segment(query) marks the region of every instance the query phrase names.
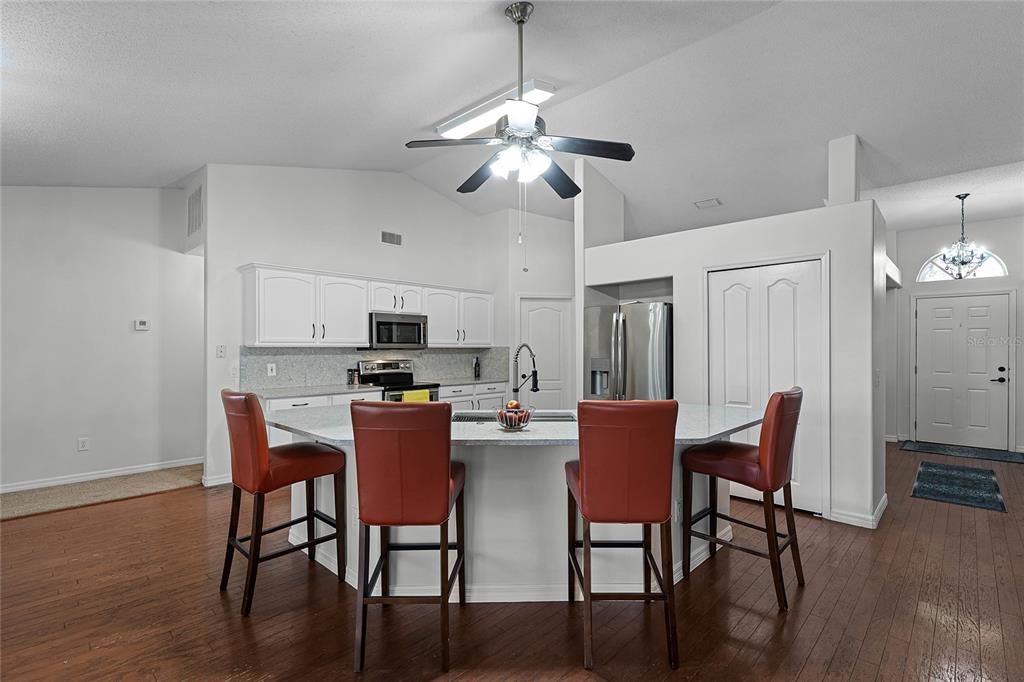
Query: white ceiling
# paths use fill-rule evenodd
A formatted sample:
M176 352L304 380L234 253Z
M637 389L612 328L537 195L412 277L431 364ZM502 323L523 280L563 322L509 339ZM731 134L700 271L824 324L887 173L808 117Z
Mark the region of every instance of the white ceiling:
M857 132L864 143L865 186L882 187L1024 161L1024 3L892 3L540 2L526 32L526 73L559 85L559 95L541 108L550 132L632 142L638 154L631 164L596 159L595 165L626 194L629 235L635 237L820 206L826 193L826 144L832 138ZM486 149L406 150L405 140L433 136L433 126L469 103L510 86L514 78L514 30L501 13L506 2L272 3L3 3L2 168L4 184L167 186L206 162L246 163L403 171L477 213L510 206L515 183L492 180L473 195L453 191L487 156ZM560 200L540 182L528 187L527 209L561 217L571 216L572 202ZM719 196L724 206L699 212L691 202ZM571 174L572 156L558 159Z

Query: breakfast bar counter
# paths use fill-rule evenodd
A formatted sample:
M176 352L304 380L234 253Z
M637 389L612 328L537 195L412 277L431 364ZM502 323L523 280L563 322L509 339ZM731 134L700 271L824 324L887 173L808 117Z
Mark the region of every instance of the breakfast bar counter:
M567 523L567 494L564 472L565 461L577 459L578 427L573 410L537 412L525 430L507 433L497 424L493 411L457 412L451 428L452 458L465 462L467 599L478 602L555 601L565 599L567 572L565 542ZM343 567L348 584L356 585L357 495L351 417L345 406L294 409L266 415L267 425L292 433L295 440L323 442L346 451L347 539L348 566ZM680 403L676 431L676 449L724 438L760 424L763 412L745 408ZM642 587L641 558L638 551L612 549L594 551L595 591L636 591ZM437 559L434 552L406 552L392 561L392 594L438 594ZM594 524L593 539L639 539L640 526ZM405 527L392 530L394 542L436 542L436 527ZM317 480L317 508L334 517L331 481ZM333 542L317 546L317 561L338 572ZM678 456L673 471L673 518L679 520L681 480ZM304 486L296 484L292 491L292 513L295 518L305 514ZM681 542L673 541L676 578L682 575ZM289 539L293 544L305 541L304 523L291 528ZM707 556L707 544L697 542L692 557L694 566ZM694 500L686 501L699 507L706 505L706 486L697 486ZM721 523L718 534L727 539L732 529ZM371 557L377 556L377 533L373 534ZM329 533L329 527L321 526L317 535Z

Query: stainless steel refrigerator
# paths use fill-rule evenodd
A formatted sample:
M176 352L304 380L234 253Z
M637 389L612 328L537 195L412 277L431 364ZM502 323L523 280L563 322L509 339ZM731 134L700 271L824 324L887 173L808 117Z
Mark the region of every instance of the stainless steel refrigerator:
M640 399L669 399L673 397L672 378L672 304L660 302L638 302L615 306L586 307L584 311L584 394L587 399L627 400Z

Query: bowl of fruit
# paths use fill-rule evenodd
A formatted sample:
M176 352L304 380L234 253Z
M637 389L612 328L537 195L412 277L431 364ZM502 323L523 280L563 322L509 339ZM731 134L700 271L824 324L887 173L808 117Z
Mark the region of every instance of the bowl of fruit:
M519 431L525 428L530 421L533 412L533 408L523 408L517 400L511 400L502 408L497 410L497 420L502 429L506 431Z

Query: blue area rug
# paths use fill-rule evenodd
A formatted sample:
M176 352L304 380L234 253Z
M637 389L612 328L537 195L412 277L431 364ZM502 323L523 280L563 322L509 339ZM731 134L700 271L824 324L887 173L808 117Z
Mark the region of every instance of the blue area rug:
M935 463L924 461L920 465L911 496L919 498L1003 512L1007 511L993 470Z
M904 441L901 445L901 450L911 451L988 460L1015 463L1024 463L1024 453L1010 451L936 443L916 441Z

